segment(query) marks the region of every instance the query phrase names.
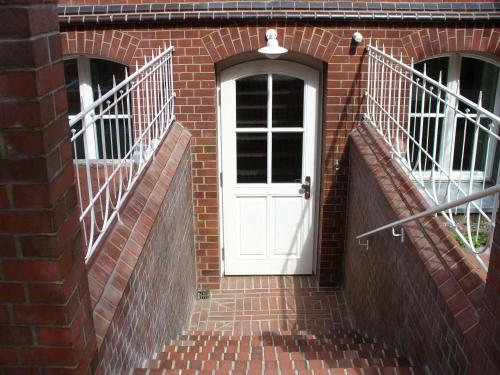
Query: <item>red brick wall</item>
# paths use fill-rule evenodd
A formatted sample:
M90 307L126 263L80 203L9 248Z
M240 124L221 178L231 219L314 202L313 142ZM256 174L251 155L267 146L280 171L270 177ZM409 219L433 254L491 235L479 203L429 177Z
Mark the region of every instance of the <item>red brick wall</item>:
M500 215L497 214L493 243L490 256L489 268L484 292L483 303L483 307L480 313L480 319L476 341L477 343L474 348L478 359L473 365L473 372L476 374L496 374L500 373L500 364L498 359L498 355L500 348Z
M96 346L90 311L89 295L84 263L75 189L61 51L55 1L14 0L0 6L0 115L0 373L4 374L85 374L90 372Z
M420 364L429 366L435 374L486 374L474 370L481 359L475 341L477 337L485 287L485 273L460 247L453 239L449 230L439 218L431 217L404 225L405 239L404 244L388 230L369 237L369 250L359 245L355 236L393 221L427 209L428 205L394 160L390 158L388 150L372 127L362 124L352 133L350 153L348 220L345 267L345 284L346 296L357 328L401 349ZM495 319L485 320L484 324L495 324ZM496 336L491 330L488 334L490 340Z
M277 28L279 40L286 48L312 57L324 63L325 84L322 132L323 139L322 152L322 192L318 266L320 279L323 285L339 285L341 281L346 216L347 176L348 167L347 148L347 137L350 131L360 120L362 111L363 77L367 67L364 57L364 45L370 40L384 45L408 61L410 56L419 59L435 54L460 50L484 51L500 55L500 30L489 25L479 24L448 24L444 27L436 24L361 24L325 22L314 24L289 22L283 23L261 21L257 24L253 23L183 24L131 24L113 27L62 25L63 37L63 50L65 54L89 51L97 55L103 51L108 58L112 50L116 60L128 64L138 62L166 43L176 46L174 57L174 86L177 93L176 107L177 117L193 134L193 184L196 236L196 249L199 283L208 288L218 287L219 278L219 234L217 188L216 63L243 52L254 51L265 44L265 30L269 27ZM357 48L350 40L354 31L362 32L366 40Z
M157 351L171 338L177 336L188 323L196 289L196 277L194 255L193 210L192 205L190 135L180 124L174 123L154 159L148 167L121 213L122 222L116 222L89 266L89 282L99 357L98 374L124 374L141 365L143 359Z

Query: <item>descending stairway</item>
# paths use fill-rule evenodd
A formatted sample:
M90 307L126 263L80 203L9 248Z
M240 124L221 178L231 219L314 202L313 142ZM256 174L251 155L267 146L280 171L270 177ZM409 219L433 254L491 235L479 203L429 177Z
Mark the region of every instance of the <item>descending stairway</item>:
M388 349L381 343L353 332L336 331L326 332L281 332L231 336L220 335L216 332L192 331L174 340L152 359L145 361L143 368L135 370L134 375L173 374L318 374L357 374L364 375L409 374L426 374L423 370L414 367L409 360L399 355L396 351Z
M142 368L135 369L133 375L182 374L300 374L367 375L426 374L425 370L413 365L411 361L377 340L363 335L352 329L342 291L337 289L319 288L311 277L277 277L257 278L226 279L219 291L213 291L210 300L197 301L193 314L190 331L167 343L163 350L144 362Z

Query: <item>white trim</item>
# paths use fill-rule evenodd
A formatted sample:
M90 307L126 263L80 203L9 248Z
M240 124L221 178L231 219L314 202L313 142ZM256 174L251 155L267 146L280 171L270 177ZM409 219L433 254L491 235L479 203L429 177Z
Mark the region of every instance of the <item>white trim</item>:
M320 185L321 181L320 174L321 167L320 163L321 147L320 139L321 135L320 116L321 110L320 79L320 72L307 66L293 62L281 60L258 60L235 65L221 71L217 84L217 118L218 124L217 128L218 178L223 173L224 180L228 179L227 171L223 171L222 122L223 113L220 94L222 83L228 80L235 80L255 75L264 74L268 75L268 85L272 85L271 74L281 74L302 79L306 82L315 82L316 98L316 107L314 111L315 137L312 142L315 152L311 157L314 168L311 194L313 238L312 243L313 247L312 258L312 274L316 273L317 267L317 249L319 232L318 227L320 215L319 204L321 199L320 194ZM228 183L218 181L219 215L219 232L220 236L219 247L221 270L221 276L225 275L226 263L222 253L225 246L224 235L224 209L223 192ZM302 142L306 143L306 135L304 129L290 128L271 128L272 95L268 96L268 126L264 128L246 128L238 129L233 133L258 132L266 133L273 132L301 132L305 135ZM271 144L272 139L268 136L268 164L272 162L271 154L272 150ZM267 184L244 184L249 187L268 186ZM303 158L303 178L305 175L305 158ZM272 186L280 187L281 183L272 183ZM305 106L307 98L303 99ZM271 178L269 172L267 178ZM307 96L307 89L304 94Z

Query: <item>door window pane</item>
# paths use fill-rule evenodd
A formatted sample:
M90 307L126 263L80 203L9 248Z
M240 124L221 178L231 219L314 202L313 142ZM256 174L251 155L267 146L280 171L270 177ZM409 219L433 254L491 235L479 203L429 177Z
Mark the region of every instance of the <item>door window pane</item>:
M261 127L267 127L267 75L257 75L237 80L236 83L236 128Z
M302 178L302 133L272 133L272 183L285 182L301 182Z
M240 133L236 135L237 139L237 183L267 183L267 133Z
M272 116L272 127L303 127L304 81L300 79L282 75L273 75L273 93Z
M64 60L64 70L66 86L67 93L68 107L68 115L75 115L79 113L81 109L79 86L78 68L76 59L72 59L68 60Z

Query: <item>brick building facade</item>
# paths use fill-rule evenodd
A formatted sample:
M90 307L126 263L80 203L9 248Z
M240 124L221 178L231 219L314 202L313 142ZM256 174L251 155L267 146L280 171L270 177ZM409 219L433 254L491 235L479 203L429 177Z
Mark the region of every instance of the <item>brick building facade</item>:
M260 58L256 51L266 43L265 34L270 27L277 30L279 43L290 51L280 59L294 61L319 70L321 81L319 169L318 230L316 241L316 272L322 285L342 286L345 278L344 265L348 219L349 135L362 119L367 70L365 45L377 43L406 62L419 61L456 52L467 53L500 61L500 7L494 2L335 2L298 1L294 2L199 2L125 1L75 0L47 1L18 0L0 3L0 24L10 26L0 29L1 79L0 126L4 132L1 143L0 218L0 323L8 327L0 337L0 373L11 374L17 370L50 373L88 373L98 368L104 373L113 373L120 362L132 365L160 344L148 341L151 324L128 341L120 334L125 323L132 325L163 306L163 301L149 311L140 310L140 301L133 298L145 290L140 281L156 271L158 280L168 280L173 269L158 270L140 254L159 258L160 250L135 231L135 223L116 228L119 234L105 244L97 257L111 262L85 271L74 188L63 76L63 60L81 55L118 62L134 72L136 65L165 45L174 45L174 80L177 124L154 168L166 179L159 183L152 172L147 176L161 192L139 192L130 199L145 206L133 209L131 215L148 207L143 198L156 202L154 214L166 226L155 228L155 236L161 237L163 228L177 228L176 243L186 246L177 262L185 286L216 290L223 272L221 260L218 134L218 86L221 70L235 64ZM473 356L468 368L473 374L493 373L498 321L498 229L489 274L480 281L485 288L484 309L481 296L472 316L475 329L456 327L458 340L464 334L481 349L467 354ZM182 311L174 316L156 316L157 321L171 319L171 325L161 329L169 335L183 327ZM187 314L193 297L184 289L165 303L183 306ZM193 224L185 206L176 205L174 198L189 202L189 171L192 177ZM365 39L359 45L352 41L353 32L360 32ZM141 312L138 318L127 313L128 308ZM112 255L114 248L124 250L115 260ZM153 214L140 217L144 226ZM170 219L181 216L181 225ZM137 340L148 343L137 349ZM17 16L20 23L7 22ZM172 193L183 188L183 196ZM140 252L134 247L142 240Z
M177 118L193 135L193 193L196 216L196 246L198 283L207 288L217 288L221 273L220 261L219 224L217 133L217 95L218 67L238 55L251 60L257 58L256 50L265 45L265 31L271 27L277 30L280 43L291 52L281 59L301 60L303 55L320 64L323 78L323 105L321 111L321 173L320 232L317 239L317 272L323 285L340 285L345 231L348 163L346 146L348 135L361 118L367 66L364 46L368 43L383 45L395 56L402 56L404 61L419 61L438 55L459 51L498 56L500 31L494 21L496 4L445 4L421 3L423 11L415 12L405 3L392 4L389 10L376 3L348 3L349 8L343 11L344 3L296 2L295 6L282 2L259 5L255 2L225 3L143 4L122 6L102 4L91 6L89 1L61 3L59 10L63 54L67 56L86 54L110 59L131 67L160 47L170 44L176 47L175 55L174 85L177 92ZM365 37L360 45L353 43L352 36L357 30ZM353 21L356 16L370 21ZM391 14L395 21L387 21L387 14ZM405 23L395 20L404 17Z

